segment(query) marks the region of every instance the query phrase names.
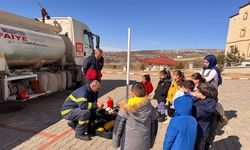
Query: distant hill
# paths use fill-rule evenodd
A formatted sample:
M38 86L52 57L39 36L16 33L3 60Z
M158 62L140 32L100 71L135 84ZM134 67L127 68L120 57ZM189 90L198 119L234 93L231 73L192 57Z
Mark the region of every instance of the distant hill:
M167 50L145 50L131 51L131 62L140 62L140 60L162 56L165 56L170 57L176 60L181 62L192 61L196 61L201 59L206 55L210 54L219 55L217 54L224 51L224 49L185 49L171 50L165 49ZM117 51L119 52L111 51L106 51L108 52L104 52L105 62L107 64L112 64L121 65L125 63L126 63L127 56L127 52L125 51Z

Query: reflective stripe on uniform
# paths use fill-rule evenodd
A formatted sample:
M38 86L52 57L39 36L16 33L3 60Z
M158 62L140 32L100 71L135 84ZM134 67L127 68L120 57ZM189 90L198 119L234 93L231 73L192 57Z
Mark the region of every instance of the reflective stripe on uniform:
M99 122L96 118L96 120L94 120L94 124L97 124Z
M75 98L72 94L67 98L69 98L73 101L77 103L80 102L87 102L87 99L85 98Z
M81 121L79 119L78 123L79 125L83 125L84 124L89 123L89 120Z
M72 109L68 109L63 111L62 110L61 115L63 115L63 116L69 113Z
M89 102L88 105L88 109L91 109L92 107L92 103Z

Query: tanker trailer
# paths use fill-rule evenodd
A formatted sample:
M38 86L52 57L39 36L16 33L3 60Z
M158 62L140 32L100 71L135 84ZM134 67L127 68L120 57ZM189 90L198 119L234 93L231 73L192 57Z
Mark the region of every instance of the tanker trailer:
M86 25L70 17L53 17L45 22L45 23L31 19L0 11L0 86L0 101L16 100L16 96L24 87L29 93L29 99L51 92L55 92L62 89L59 83L62 81L58 81L57 89L52 90L48 87L51 82L46 80L46 85L44 79L40 81L40 84L44 86L44 92L38 94L33 92L30 87L31 81L39 79L40 75L47 74L53 76L57 79L63 78L54 75L64 74L64 79L67 74L66 80L72 82L80 82L82 79L81 72L81 68L84 58L92 54L94 50L93 38L96 37L96 47L99 47L99 36L92 33ZM20 85L16 87L14 85L20 82L24 84L20 89ZM67 84L64 80L64 84ZM49 86L53 87L54 85Z

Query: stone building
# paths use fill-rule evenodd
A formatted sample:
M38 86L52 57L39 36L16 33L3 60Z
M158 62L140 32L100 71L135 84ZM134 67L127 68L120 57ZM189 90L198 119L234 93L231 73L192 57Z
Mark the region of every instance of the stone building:
M250 65L250 2L247 3L239 8L239 13L236 14L230 17L229 25L228 30L227 40L226 45L225 54L230 50L232 46L237 46L242 56L242 54L244 54L246 59L244 63L249 63Z

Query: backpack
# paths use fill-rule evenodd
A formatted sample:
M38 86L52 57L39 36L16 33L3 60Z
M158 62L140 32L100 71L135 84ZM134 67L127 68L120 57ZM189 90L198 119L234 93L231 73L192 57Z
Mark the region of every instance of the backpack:
M217 102L216 105L216 111L213 115L211 119L211 122L209 127L209 131L207 139L207 141L211 146L215 138L216 134L216 132L219 128L219 124L222 123L224 125L226 125L228 122L228 120L226 116L225 117L224 109L222 105L223 104L221 104Z
M222 105L223 104L217 103L216 105L216 109L218 116L218 121L224 124L227 124L228 120L228 119L225 115L224 109Z

